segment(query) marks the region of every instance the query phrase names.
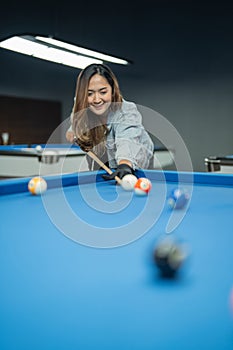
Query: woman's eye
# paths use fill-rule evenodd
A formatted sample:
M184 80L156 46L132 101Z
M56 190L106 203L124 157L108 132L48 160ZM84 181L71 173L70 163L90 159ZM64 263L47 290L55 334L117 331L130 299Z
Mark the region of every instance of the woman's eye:
M100 95L105 95L107 92L107 90L102 90L100 91L99 92ZM88 97L90 97L94 95L94 92L90 91L88 93Z

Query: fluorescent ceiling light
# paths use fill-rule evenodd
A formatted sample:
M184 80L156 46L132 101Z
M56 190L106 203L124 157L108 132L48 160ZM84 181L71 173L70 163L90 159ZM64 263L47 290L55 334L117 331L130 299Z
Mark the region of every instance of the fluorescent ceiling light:
M55 46L64 48L67 50L82 54L87 56L94 57L100 59L104 61L110 62L118 64L127 65L128 61L108 55L104 54L94 51L80 47L70 44L60 41L55 39L42 37L40 36L36 36L35 38L41 41L51 44Z
M38 36L34 37L35 36L25 35L23 36L15 36L0 42L0 47L6 49L38 58L82 69L89 65L93 63L97 63L100 64L105 62L103 61L114 63L126 65L130 63L125 60L97 52L87 49L75 46L55 39Z

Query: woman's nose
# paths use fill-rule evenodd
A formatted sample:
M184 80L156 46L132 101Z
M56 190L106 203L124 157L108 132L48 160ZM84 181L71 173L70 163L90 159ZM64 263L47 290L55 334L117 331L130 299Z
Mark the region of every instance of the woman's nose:
M94 102L97 103L101 101L100 97L98 93L95 93L94 96Z

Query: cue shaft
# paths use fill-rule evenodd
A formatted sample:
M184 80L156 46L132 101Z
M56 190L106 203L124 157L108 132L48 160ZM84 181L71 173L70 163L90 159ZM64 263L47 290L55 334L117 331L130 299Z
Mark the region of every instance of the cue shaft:
M109 174L111 175L113 172L110 168L105 165L96 155L96 154L91 151L88 151L87 154L102 168ZM117 183L121 185L122 180L117 176L115 176L115 181L116 179Z

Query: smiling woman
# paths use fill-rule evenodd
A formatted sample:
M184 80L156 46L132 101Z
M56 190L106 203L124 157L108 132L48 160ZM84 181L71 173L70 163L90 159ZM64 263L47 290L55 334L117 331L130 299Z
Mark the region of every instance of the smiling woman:
M82 149L87 152L91 150L95 152L102 161L114 169L113 174L104 176L107 179L114 179L116 175L121 178L127 174L133 174L135 169L144 168L148 168L153 155L154 147L152 140L142 124L142 117L135 104L124 100L121 94L118 82L114 74L108 66L100 64L92 64L84 69L78 77L74 104L72 114L72 125L68 132L67 137L70 141L70 132ZM89 158L89 166L90 170L96 169L96 164Z
M111 105L112 97L112 88L110 84L108 83L104 77L98 74L95 74L90 80L89 84L88 93L88 102L90 110L97 115L104 115L110 106Z

